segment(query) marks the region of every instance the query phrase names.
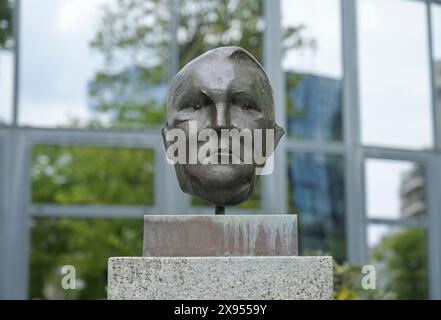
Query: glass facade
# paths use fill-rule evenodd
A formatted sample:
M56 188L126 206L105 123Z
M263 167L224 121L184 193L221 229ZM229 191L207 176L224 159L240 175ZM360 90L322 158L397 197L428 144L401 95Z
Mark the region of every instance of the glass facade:
M22 0L20 14L20 61L19 124L37 127L137 127L160 124L163 120L167 78L167 54L170 42L168 1L158 1L153 9L153 2L135 1L131 4L118 1L71 1L43 0L39 2Z
M433 147L433 125L431 119L430 68L428 61L429 54L426 6L423 2L413 1L387 0L366 0L360 2L358 14L359 18L359 24L358 28L360 48L360 86L361 128L362 140L363 144L405 148L425 149ZM396 114L400 114L400 121L394 121ZM392 16L401 18L391 19Z
M12 13L13 2L4 1L0 5L0 126L6 125L12 122L13 103L14 81L14 42L12 36L13 28L13 11Z
M300 0L290 1L286 0L281 3L283 35L282 44L283 55L282 64L285 73L286 91L286 102L288 121L287 127L289 136L296 139L307 140L341 141L343 138L341 84L342 71L341 56L341 23L339 1L310 1ZM316 13L323 10L327 12L326 16L318 17Z
M172 169L166 164L160 131L165 119L165 105L169 82L178 69L203 52L219 46L238 45L251 52L264 66L273 85L277 121L285 128L286 134L276 150L274 173L261 178L254 196L242 205L226 209L229 214L297 214L299 223L299 246L301 254L331 254L338 264L348 262L357 266L372 264L380 271L378 298L441 298L441 200L438 194L441 180L441 3L436 0L224 0L129 0L125 1L47 0L0 0L0 178L0 298L105 298L106 256L141 255L142 215L147 214L213 214L207 204L182 194ZM80 290L67 294L55 286L61 265L78 263Z
M380 298L387 299L428 299L429 289L427 262L427 234L424 229L375 224L368 225L368 240L370 261L376 268L378 276L377 283Z
M344 232L345 216L344 193L344 169L343 158L339 156L327 156L312 154L293 153L289 155L289 177L290 213L298 214L299 228L299 247L301 255L316 251L332 254L337 261L345 261L345 236Z
M365 164L366 168L366 188L366 210L368 218L401 219L420 218L426 214L426 182L425 171L423 167L411 162L390 160L368 159Z
M35 145L33 152L32 181L32 203L84 204L147 205L154 205L154 151L142 149L90 147L55 146Z
M235 45L245 48L262 62L262 44L264 27L263 10L263 0L226 1L206 0L199 1L195 0L185 0L179 2L179 27L177 31L177 39L179 47L179 64L181 67L199 55L211 49L221 46L228 46Z
M323 140L329 141L336 140L342 140L342 101L341 96L342 88L342 84L340 80L325 77L316 75L304 75L292 73L286 73L287 81L299 82L293 86L295 87L288 86L287 98L288 112L288 134L296 139Z

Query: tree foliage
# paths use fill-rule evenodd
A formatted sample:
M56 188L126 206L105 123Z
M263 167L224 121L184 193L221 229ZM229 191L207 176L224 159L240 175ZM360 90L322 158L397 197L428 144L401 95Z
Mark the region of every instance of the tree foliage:
M383 278L383 286L382 290L392 293L394 298L401 299L427 299L428 295L427 262L427 243L426 239L427 235L424 229L406 229L385 238L378 247L374 251L373 257L382 270Z
M0 0L0 49L10 49L11 45L12 31L12 0Z

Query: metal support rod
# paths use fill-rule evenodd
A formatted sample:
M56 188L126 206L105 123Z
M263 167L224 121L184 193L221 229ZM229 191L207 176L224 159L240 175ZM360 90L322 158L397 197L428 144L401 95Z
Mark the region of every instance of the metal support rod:
M215 209L215 215L225 215L225 207L223 206L217 206L216 204Z

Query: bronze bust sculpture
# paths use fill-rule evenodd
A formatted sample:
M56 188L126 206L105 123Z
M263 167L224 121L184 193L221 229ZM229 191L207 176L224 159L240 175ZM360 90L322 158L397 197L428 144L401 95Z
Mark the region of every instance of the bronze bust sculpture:
M175 129L181 130L185 136L183 161L174 163L177 176L182 191L208 201L216 205L216 213L222 214L225 206L238 204L248 199L253 192L257 177L255 173L257 168L264 166L266 160L271 154L285 131L275 123L272 87L262 65L247 51L239 47L221 47L209 51L194 59L181 69L171 82L167 104L167 121L163 129L164 146L169 150L176 135L170 136L171 131ZM222 135L220 148L217 144L219 136L226 130L243 132L247 131L254 132L260 131L271 132L270 138L254 139L246 152L246 140L244 135L236 139L236 146L241 147L240 152L222 144L225 140ZM192 128L198 134L207 129L218 134L215 138L216 147L208 151L204 149L202 156L197 159L196 152L202 151L204 139L199 139L192 145ZM264 161L244 161L244 157L255 152L256 147L265 151ZM208 133L203 136L211 139L214 134ZM268 139L270 140L273 150L268 150ZM167 151L169 157L176 150ZM210 162L205 159L220 160ZM228 142L234 139L229 135Z

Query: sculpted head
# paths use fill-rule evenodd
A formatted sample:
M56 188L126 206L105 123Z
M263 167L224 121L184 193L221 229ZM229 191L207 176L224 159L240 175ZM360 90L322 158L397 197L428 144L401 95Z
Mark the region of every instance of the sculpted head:
M174 142L169 132L178 130L185 133L185 154L181 154L186 160L174 165L180 186L184 192L198 197L219 206L225 206L237 204L249 198L253 191L257 179L256 170L262 168L283 134L283 129L276 125L274 114L274 104L271 85L265 72L260 64L250 53L239 47L222 47L209 51L188 63L174 78L170 86L167 104L167 121L163 129L164 145L168 151ZM261 142L253 136L250 150L246 151L247 139L243 136L235 140L232 136L222 139L224 132L232 131L241 132L263 132ZM263 150L264 161L250 160L249 154L255 152L255 149ZM271 139L273 150L268 150L267 139ZM218 163L207 161L207 159L219 159ZM215 131L219 139L211 139ZM273 135L268 136L264 133L272 131ZM192 138L192 133L196 132L197 137ZM228 140L230 145L221 144ZM232 148L236 144L241 149ZM206 138L197 141L202 136ZM216 147L212 147L215 140ZM208 144L210 149L205 148Z

